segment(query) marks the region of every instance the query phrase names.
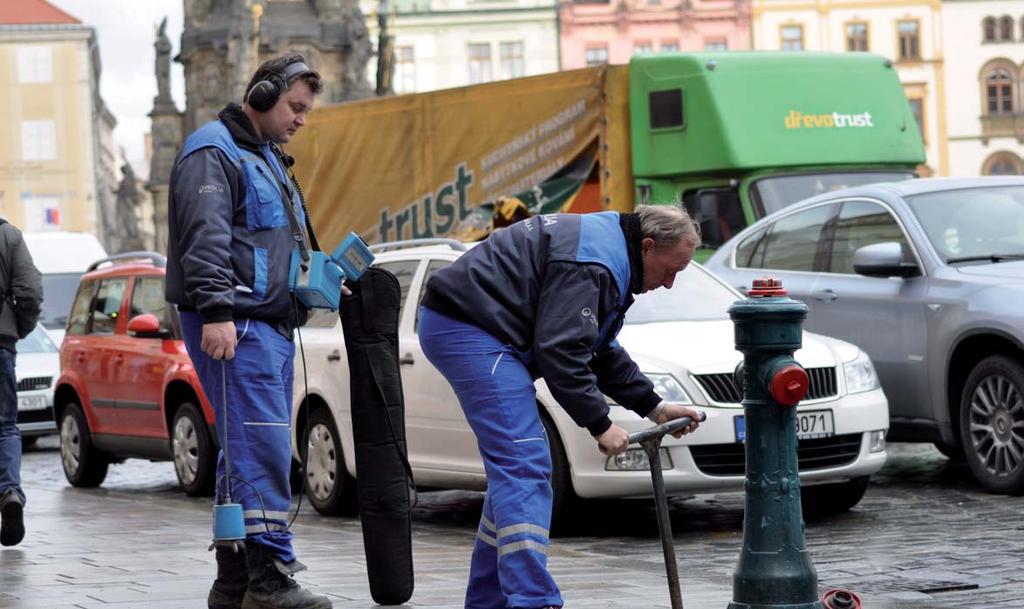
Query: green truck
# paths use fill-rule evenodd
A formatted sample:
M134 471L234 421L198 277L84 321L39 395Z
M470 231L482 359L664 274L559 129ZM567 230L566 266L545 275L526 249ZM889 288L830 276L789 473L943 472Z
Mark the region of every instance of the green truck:
M706 247L698 259L752 221L794 202L827 190L865 183L910 178L926 157L917 125L891 61L868 53L715 52L634 57L628 66L605 66L424 93L366 100L316 109L309 124L289 147L309 192L312 215L326 243L338 242L351 229L373 242L454 235L471 240L525 215L561 211L631 210L635 204L682 202L701 224Z

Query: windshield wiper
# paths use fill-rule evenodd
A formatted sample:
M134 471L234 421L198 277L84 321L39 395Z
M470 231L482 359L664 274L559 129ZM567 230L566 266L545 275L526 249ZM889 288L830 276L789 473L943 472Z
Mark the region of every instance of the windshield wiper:
M996 263L1008 260L1019 260L1024 259L1024 254L988 254L990 255L967 256L950 258L946 260L948 264L963 262L982 261L988 261Z

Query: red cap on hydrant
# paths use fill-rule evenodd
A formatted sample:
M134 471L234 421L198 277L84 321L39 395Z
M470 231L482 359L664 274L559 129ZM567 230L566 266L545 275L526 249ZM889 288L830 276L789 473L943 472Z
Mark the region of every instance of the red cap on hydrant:
M751 289L746 293L750 297L762 297L783 296L787 296L787 291L783 288L781 280L769 277L763 277L753 280Z
M769 384L770 393L777 402L784 406L794 406L806 396L809 386L809 377L803 368L795 364L791 364L783 367L774 374Z

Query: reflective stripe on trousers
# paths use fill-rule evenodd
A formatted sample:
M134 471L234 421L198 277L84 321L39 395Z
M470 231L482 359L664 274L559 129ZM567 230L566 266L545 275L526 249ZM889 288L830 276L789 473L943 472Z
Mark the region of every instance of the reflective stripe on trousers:
M451 384L474 433L483 459L488 484L483 513L474 548L465 604L466 609L530 608L563 605L560 593L546 566L552 502L550 452L538 411L533 380L513 348L478 328L422 308L420 314L419 339L425 355Z

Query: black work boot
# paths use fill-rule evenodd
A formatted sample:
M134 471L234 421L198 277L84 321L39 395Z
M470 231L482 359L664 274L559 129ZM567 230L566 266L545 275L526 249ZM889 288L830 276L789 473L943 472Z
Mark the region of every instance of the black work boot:
M25 533L23 512L24 502L18 492L13 487L7 489L0 498L0 545L7 546L15 546L23 540Z
M290 576L306 568L296 560L291 563L285 564L276 559L271 549L261 544L246 542L246 559L249 576L249 582L242 604L242 609L333 609L333 604L327 597L314 594L302 588Z
M249 578L244 548L236 552L232 547L216 546L217 576L208 595L208 609L241 609Z

